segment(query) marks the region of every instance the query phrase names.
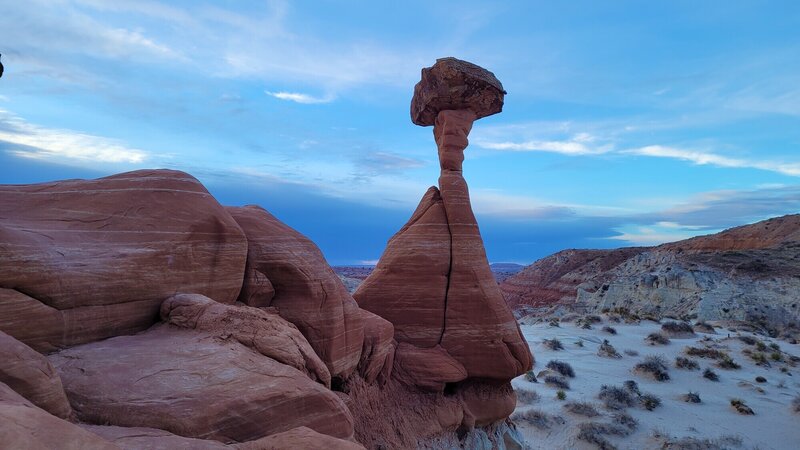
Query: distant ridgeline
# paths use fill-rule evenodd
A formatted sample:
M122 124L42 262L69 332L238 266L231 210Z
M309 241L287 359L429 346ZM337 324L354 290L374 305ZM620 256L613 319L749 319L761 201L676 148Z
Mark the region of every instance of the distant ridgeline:
M565 250L538 261L501 283L501 288L507 301L518 316L528 315L557 314L564 311L593 312L615 309L641 315L660 317L669 316L688 319L740 321L769 334L800 338L800 215L788 215L708 235L653 247L635 247L610 250Z

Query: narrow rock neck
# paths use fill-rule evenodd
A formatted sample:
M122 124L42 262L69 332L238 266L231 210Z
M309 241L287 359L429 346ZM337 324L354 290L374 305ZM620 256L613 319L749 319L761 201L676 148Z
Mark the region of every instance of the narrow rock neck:
M476 115L471 110L447 110L439 112L436 118L433 131L435 140L437 145L442 173L446 171L454 171L461 172L464 158L463 150L468 146L468 136L471 130L473 123L476 119Z

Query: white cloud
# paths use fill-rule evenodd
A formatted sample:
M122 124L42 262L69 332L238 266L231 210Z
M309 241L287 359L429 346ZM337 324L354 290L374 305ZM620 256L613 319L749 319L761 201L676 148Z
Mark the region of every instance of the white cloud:
M751 168L775 172L791 176L800 176L800 163L789 163L783 162L751 160L727 157L713 153L693 150L688 150L671 147L657 145L654 145L626 151L624 153L646 156L678 159L691 162L698 165L711 165L728 168Z
M518 151L524 152L529 151L551 152L574 156L581 155L593 155L606 153L612 150L610 145L603 145L594 147L589 145L596 140L593 136L587 133L579 133L568 140L558 140L542 141L532 140L521 142L511 142L507 141L495 142L480 140L476 142L476 145L484 148L495 150Z
M148 152L128 147L115 140L71 130L47 128L32 124L0 108L0 142L4 142L10 145L9 153L19 157L52 161L75 160L105 163L121 163L138 164L148 160Z
M315 97L308 94L288 92L283 91L277 92L265 91L266 94L279 99L304 104L317 104L328 103L334 100L336 98L331 95L327 95L324 97Z

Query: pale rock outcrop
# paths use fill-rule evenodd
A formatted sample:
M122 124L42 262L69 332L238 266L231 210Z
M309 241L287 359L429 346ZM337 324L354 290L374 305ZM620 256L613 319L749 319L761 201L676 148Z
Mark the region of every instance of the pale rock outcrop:
M118 335L139 332L156 322L161 301L178 291L200 293L222 303L233 303L240 293L248 244L237 223L195 178L185 173L167 170L141 170L93 180L71 180L30 185L0 185L0 329L37 350L43 352Z
M59 418L70 419L72 415L72 410L65 394L60 377L50 362L42 355L19 341L0 331L0 382L5 384L30 402Z
M280 315L298 327L317 354L327 366L333 377L345 378L354 372L359 362L364 339L364 325L357 305L338 277L328 265L317 246L306 237L284 224L265 210L257 206L227 207L230 214L241 227L247 237L248 246L246 276L242 302L257 306L271 306L276 308Z

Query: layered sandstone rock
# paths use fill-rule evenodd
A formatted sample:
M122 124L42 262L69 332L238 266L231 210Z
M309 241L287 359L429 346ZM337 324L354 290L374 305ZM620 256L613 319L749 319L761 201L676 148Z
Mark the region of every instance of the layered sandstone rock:
M48 450L56 449L65 450L121 450L117 446L108 441L65 420L59 418L37 407L14 391L4 383L0 383L0 447L7 449Z
M257 306L271 306L276 308L281 316L296 325L331 372L332 376L344 378L352 374L359 362L364 338L364 325L357 305L335 273L330 268L316 245L301 234L284 224L262 208L255 206L226 208L246 234L248 246L246 277L241 300L245 303Z
M0 331L0 382L5 384L32 403L59 418L68 419L72 416L72 410L65 394L60 377L52 365L44 356L8 335Z
M121 174L95 180L72 180L32 185L0 185L0 329L41 352L143 330L156 322L161 301L178 291L200 293L222 303L233 303L240 293L248 244L239 226L196 179L185 173L165 170L148 170Z
M532 363L530 352L514 318L504 301L489 267L479 230L471 208L468 189L462 174L463 153L475 114L470 111L442 111L438 116L434 133L438 145L441 166L440 187L429 189L411 219L390 241L375 270L353 294L360 306L386 318L394 324L396 340L424 348L439 346L464 367L469 377L502 380L509 380L529 369ZM427 385L427 381L419 380L420 384Z
M232 306L219 303L199 294L178 294L166 300L161 307L161 319L165 322L179 327L201 331L219 338L232 338L263 355L307 374L313 380L317 380L329 388L331 378L328 369L315 353L307 341L296 327L272 311L244 306Z
M70 401L79 418L88 423L135 427L159 428L181 436L230 442L244 442L305 425L318 432L341 438L350 438L353 432L352 417L344 404L334 393L308 378L304 373L257 352L233 339L222 340L210 334L163 325L158 325L144 333L133 336L121 336L64 350L49 357L60 374Z

